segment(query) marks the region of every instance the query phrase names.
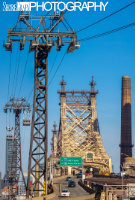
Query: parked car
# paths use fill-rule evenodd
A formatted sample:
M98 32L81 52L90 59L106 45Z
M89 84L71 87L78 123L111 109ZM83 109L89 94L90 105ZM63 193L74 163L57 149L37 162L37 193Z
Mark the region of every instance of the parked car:
M73 179L71 177L67 177L66 180L67 181L71 181Z
M76 184L72 179L70 182L69 180L68 187L75 187L76 185Z
M61 196L68 196L66 197L70 196L70 193L68 189L63 189L61 193Z

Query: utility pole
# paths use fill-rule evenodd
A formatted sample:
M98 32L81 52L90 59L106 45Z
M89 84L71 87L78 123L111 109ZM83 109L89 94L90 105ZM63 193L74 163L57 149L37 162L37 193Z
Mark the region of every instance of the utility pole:
M20 50L24 50L25 41L30 42L30 46L29 51L35 51L35 65L34 69L35 73L34 88L34 98L32 120L31 135L29 157L28 171L27 194L28 198L30 194L30 176L33 175L34 179L33 185L35 193L35 198L41 194L38 192L43 192L43 186L42 177L44 177L44 181L46 186L46 195L47 193L47 156L48 134L48 55L54 45L56 45L56 50L60 52L62 45L69 44L67 51L67 53L72 52L80 47L80 45L77 41L77 37L75 32L67 22L64 17L64 13L59 14L45 15L47 16L39 15L32 15L28 13L22 13L22 11L16 24L12 29L8 31L8 39L4 46L7 51L12 51L13 42L20 41ZM21 22L23 28L21 31L18 27ZM36 168L37 164L39 169L37 172ZM39 174L37 177L37 173Z
M21 151L21 143L20 126L20 115L22 111L24 111L23 112L27 110L29 113L30 111L30 104L27 104L25 98L18 99L12 98L10 98L10 102L5 105L4 110L5 113L12 112L12 110L15 115L15 125L14 134L12 150L12 157L11 164L8 175L9 182L11 191L10 192L11 198L13 195L13 185L18 183L20 177L20 173L22 176L23 182L26 189L26 185L24 177L22 168Z

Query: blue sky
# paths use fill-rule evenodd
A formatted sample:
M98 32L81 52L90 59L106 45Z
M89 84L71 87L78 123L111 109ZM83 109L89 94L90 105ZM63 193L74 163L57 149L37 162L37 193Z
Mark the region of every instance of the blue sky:
M104 145L108 154L111 156L115 171L119 171L119 159L120 155L119 151L120 135L121 100L121 77L126 75L131 76L132 96L132 126L133 144L135 140L135 128L134 124L135 116L135 66L135 26L127 29L107 36L81 43L80 49L71 54L66 55L62 64L52 83L49 87L49 117L48 121L49 127L49 141L48 145L50 146L50 139L52 135L51 131L54 120L58 126L60 114L59 99L57 92L60 87L59 83L63 74L64 74L68 89L89 89L89 82L92 76L93 75L97 84L96 87L99 91L97 98L97 107L100 129ZM0 75L0 91L1 95L0 102L0 123L1 121L0 131L1 136L0 143L0 160L2 161L0 165L0 170L4 175L5 165L5 151L6 125L13 124L14 122L13 116L7 116L8 123L6 123L6 115L3 111L3 108L8 98L16 89L15 95L17 98L28 52L29 43L25 46L25 50L20 52L20 63L18 77L14 80L14 74L19 58L19 54L17 54L17 43L13 48L11 63L10 88L9 96L8 96L8 92L10 53L5 51L3 47L3 40L6 40L8 28L13 27L17 19L18 13L14 12L2 12L2 3L1 1L0 6L1 25L0 23L0 64L1 68ZM67 12L65 16L69 23L76 31L79 29L84 27L106 16L112 12L128 4L133 1L110 0L105 12L95 12L92 10L89 12L85 11L81 12ZM132 6L100 23L82 32L78 33L78 39L104 32L133 22L135 21L135 5ZM20 97L24 96L28 99L29 94L33 87L34 79L33 77L34 73L34 54L30 52L25 75L21 92ZM27 171L28 153L29 145L30 129L27 127L22 127L21 132L23 141L22 148L23 165L24 171ZM49 77L50 81L67 47L63 47L58 54L53 70ZM49 55L49 71L52 66L54 59L57 53L55 47L54 47ZM6 3L15 3L15 1L11 0ZM32 94L29 100L32 105ZM135 156L135 151L133 148L133 152Z

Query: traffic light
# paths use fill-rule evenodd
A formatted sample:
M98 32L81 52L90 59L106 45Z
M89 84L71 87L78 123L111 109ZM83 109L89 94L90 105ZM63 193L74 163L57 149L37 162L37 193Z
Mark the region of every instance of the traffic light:
M43 181L43 195L47 194L46 193L46 181Z

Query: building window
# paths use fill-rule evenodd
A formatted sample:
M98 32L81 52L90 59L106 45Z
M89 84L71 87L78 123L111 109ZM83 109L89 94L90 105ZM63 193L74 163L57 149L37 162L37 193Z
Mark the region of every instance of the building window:
M87 156L88 159L92 159L93 158L93 154L92 153L88 153Z

